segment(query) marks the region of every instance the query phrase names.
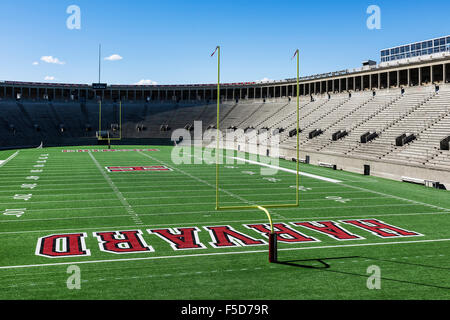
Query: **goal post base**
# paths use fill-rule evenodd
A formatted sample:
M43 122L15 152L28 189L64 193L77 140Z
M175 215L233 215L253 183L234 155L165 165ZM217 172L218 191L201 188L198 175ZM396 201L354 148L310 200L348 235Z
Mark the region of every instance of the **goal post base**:
M295 207L298 207L298 204L273 205L260 206L258 205L241 206L225 207L220 207L217 202L216 207L216 211L234 210L255 209L261 210L266 214L269 221L270 228L269 239L269 263L278 263L277 256L277 235L274 230L274 226L272 218L267 208Z
M270 233L269 236L269 263L276 263L278 262L277 251L277 234L275 233Z

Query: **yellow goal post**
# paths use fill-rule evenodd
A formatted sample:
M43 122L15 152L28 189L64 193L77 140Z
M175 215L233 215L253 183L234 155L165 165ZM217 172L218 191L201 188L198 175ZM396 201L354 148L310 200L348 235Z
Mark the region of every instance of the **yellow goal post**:
M265 212L269 220L271 232L269 238L269 262L277 262L276 249L276 237L274 231L273 221L268 209L283 208L290 208L299 207L299 191L300 187L299 182L299 161L300 153L299 148L300 136L299 138L300 120L299 110L300 104L300 88L299 75L300 67L299 50L297 49L292 59L297 58L297 70L296 95L297 93L296 126L297 131L296 138L296 185L296 196L295 203L277 204L268 204L263 206L255 205L225 206L220 206L220 157L219 153L220 145L220 135L216 134L216 211L235 210L257 209ZM218 69L217 73L218 77L217 86L217 120L216 129L218 133L220 130L220 106L221 102L220 87L221 47L217 46L215 50L211 56L214 56L217 51L218 65Z
M99 134L97 138L99 140L117 141L121 141L122 139L122 101L119 102L119 137L111 138L108 132L108 136L107 138L103 138L100 133L102 132L102 102L100 99L99 104L99 128L98 132Z

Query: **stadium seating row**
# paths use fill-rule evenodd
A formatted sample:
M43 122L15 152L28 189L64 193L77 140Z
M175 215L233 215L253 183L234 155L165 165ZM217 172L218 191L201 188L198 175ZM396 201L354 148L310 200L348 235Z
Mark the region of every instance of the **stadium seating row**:
M299 136L301 149L327 154L379 160L396 163L411 164L433 168L450 169L450 153L446 150L440 150L440 141L450 135L450 86L444 84L437 93L432 86L408 88L402 93L399 89L381 90L374 95L371 91L348 94L322 95L300 98L300 129ZM94 139L98 125L99 105L94 102L44 102L0 100L0 147L16 147L38 145L43 141L45 145L69 145L84 144ZM203 131L216 125L216 102L150 102L128 102L122 106L123 137L132 139L153 138L170 139L173 130L180 128L192 129L194 121L203 121ZM288 98L275 99L223 102L221 106L220 125L222 129L233 127L237 129L254 128L259 131L268 131L269 135L281 127L280 140L284 148L296 148L297 135L292 133L296 128L296 100ZM120 110L118 103L104 102L102 106L102 130L110 130L119 123ZM396 145L396 137L414 134L417 139L400 146ZM373 140L361 144L361 136L367 132L376 133ZM346 133L336 139L338 131ZM310 135L311 131L321 133L316 135Z

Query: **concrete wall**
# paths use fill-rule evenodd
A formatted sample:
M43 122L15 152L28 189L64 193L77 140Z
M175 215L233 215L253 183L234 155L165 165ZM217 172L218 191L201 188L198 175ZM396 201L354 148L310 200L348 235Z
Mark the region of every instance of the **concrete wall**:
M314 152L304 151L300 151L300 159L305 159L307 155L310 157L310 164L315 165L319 165L320 162L332 164L337 166L337 169L360 174L364 174L364 165L369 165L371 169L371 175L388 179L401 181L403 177L407 177L435 181L444 184L449 191L450 189L450 171L425 168L426 167L409 166L373 160L366 160L348 156L332 155ZM280 149L280 155L286 157L288 160L296 157L296 151L288 149Z

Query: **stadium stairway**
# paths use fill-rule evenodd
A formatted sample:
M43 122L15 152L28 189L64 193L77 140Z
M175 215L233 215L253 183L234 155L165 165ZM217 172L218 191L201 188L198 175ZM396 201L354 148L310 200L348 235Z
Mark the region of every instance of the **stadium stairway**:
M320 150L324 151L332 153L344 155L349 154L357 155L361 153L361 150L367 151L364 149L358 150L361 144L360 139L361 135L367 132L382 132L391 126L397 121L419 106L430 97L428 93L415 94L405 95L398 99L394 98L392 101L385 104L376 104L372 105L368 104L368 108L362 116L358 124L353 126L346 137L338 141L331 143ZM371 153L371 149L367 149L368 153ZM370 112L367 112L370 106ZM367 146L372 144L368 142ZM372 156L366 155L370 158ZM362 154L364 157L366 154Z
M356 112L360 109L366 107L366 105L375 99L372 95L366 95L357 96L353 98L346 101L336 109L322 117L318 121L314 123L314 127L320 128L325 133L310 140L306 135L306 139L301 141L302 149L311 150L316 150L321 147L331 139L331 135L338 130L329 130L331 129L344 119L350 116ZM292 137L287 143L295 146L295 142ZM306 131L310 131L311 128ZM345 130L346 128L342 128Z
M383 119L377 119L364 124L363 130L358 132L360 136L367 131L376 132L380 135L375 139L367 143L361 143L359 140L356 145L345 154L350 155L358 155L365 158L372 159L381 159L386 155L395 149L395 139L404 133L411 134L417 134L420 129L424 114L429 106L428 102L434 97L434 94L425 93L421 94L412 94L408 96L406 100L399 100L399 104L394 104L391 108L387 109L387 113Z
M441 163L441 159L437 159L437 163L433 162L435 158L438 158L441 154L445 155L445 151L440 150L440 141L446 136L450 135L450 106L448 102L450 99L450 92L443 92L430 101L426 110L422 111L422 116L418 124L421 128L419 130L417 139L402 147L398 147L392 152L385 155L384 159L395 162L406 162L410 164L432 166L449 164L447 163Z
M344 131L351 132L352 130L366 121L373 115L388 107L392 103L399 99L400 94L387 94L385 95L377 95L371 98L367 101L362 101L360 106L343 115L339 114L336 115L336 121L326 128L326 134L325 134L314 139L310 142L304 145L304 149L316 151L334 152L328 146L341 143L338 141L332 141L332 134L338 131Z
M338 96L339 97L329 99L319 108L315 109L311 112L303 116L301 111L300 116L300 129L303 131L299 134L300 138L300 143L303 144L307 140L309 132L315 129L323 129L317 125L319 122L335 112L348 102L350 98L346 97ZM281 135L280 140L282 144L290 145L295 147L297 138L289 137L289 131L296 129L297 123L295 116L291 121L285 132Z

